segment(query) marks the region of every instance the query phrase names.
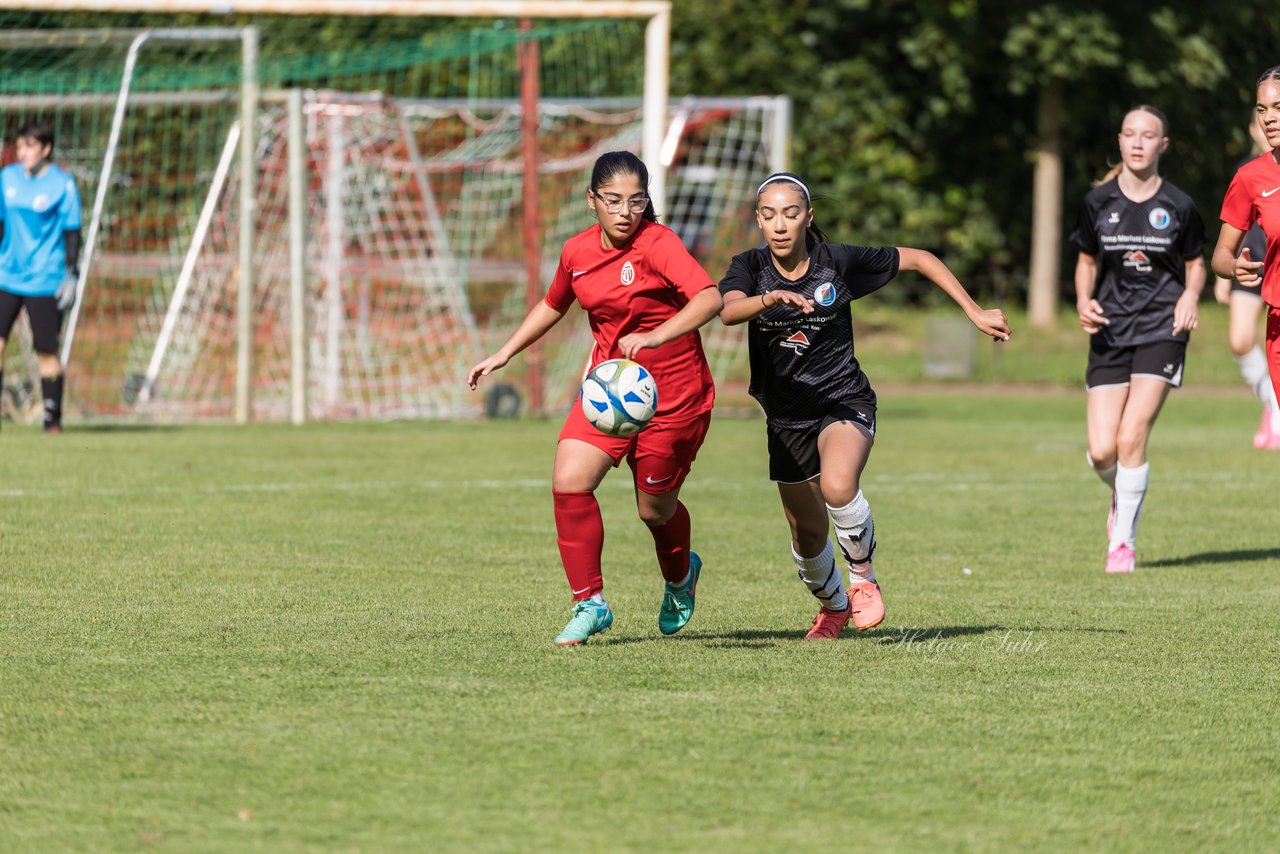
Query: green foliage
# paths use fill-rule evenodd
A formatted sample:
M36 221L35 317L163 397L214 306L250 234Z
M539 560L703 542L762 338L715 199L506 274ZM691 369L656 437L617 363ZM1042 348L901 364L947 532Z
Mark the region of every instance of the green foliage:
M1155 103L1170 117L1174 143L1161 171L1195 198L1211 231L1230 173L1249 146L1245 129L1257 74L1274 63L1270 47L1280 43L1280 19L1256 1L1207 10L1198 1L1178 0L1148 4L979 2L975 0L908 0L766 3L755 0L678 0L675 9L672 79L674 92L787 94L795 101L793 166L815 186L818 219L837 240L920 246L938 251L974 289L991 294L1009 281L1022 282L1029 260L1032 169L1037 94L1043 86L1057 84L1063 93L1064 221L1068 230L1083 192L1117 157L1115 137L1122 115L1133 103ZM1070 251L1064 248L1064 271L1070 271Z

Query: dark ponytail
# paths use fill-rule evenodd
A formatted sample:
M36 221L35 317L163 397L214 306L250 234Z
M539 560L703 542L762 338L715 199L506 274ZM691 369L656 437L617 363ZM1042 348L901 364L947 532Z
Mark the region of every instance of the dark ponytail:
M648 201L642 216L646 221L657 222L658 218L649 191L649 173L643 161L630 151L612 151L601 155L596 160L592 170L590 188L593 193L597 192L601 186L608 183L621 176L636 176Z
M767 177L757 190L757 209L759 205L759 197L766 188L774 184L785 183L796 187L801 190L808 207L812 210L812 198L806 184L795 173L783 172L776 172ZM806 231L806 247L810 249L820 243L830 243L829 239L825 232L815 221L811 221Z

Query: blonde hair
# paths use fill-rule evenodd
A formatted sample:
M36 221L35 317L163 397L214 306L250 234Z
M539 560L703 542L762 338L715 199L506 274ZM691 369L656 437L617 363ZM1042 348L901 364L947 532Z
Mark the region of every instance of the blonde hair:
M1149 113L1158 119L1161 124L1161 137L1168 137L1168 121L1164 113L1153 105L1140 104L1134 106L1127 111L1125 115L1137 111ZM1123 170L1123 160L1121 162L1111 166L1103 176L1092 183L1091 187L1096 187L1115 179Z

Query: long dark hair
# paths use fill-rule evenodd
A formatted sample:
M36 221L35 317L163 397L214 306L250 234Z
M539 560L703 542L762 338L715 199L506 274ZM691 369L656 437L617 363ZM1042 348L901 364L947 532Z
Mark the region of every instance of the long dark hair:
M767 177L757 190L757 209L759 205L759 199L764 190L768 187L775 184L784 183L794 186L801 190L810 209L812 208L812 198L804 181L794 173L784 172L776 172ZM819 243L827 243L831 241L815 220L810 222L806 232L806 247L811 248Z
M657 222L658 218L653 205L652 199L649 195L649 173L643 161L633 153L628 151L611 151L599 156L595 162L591 176L590 189L594 195L602 185L608 183L621 176L633 176L637 178L648 201L642 216L646 221Z

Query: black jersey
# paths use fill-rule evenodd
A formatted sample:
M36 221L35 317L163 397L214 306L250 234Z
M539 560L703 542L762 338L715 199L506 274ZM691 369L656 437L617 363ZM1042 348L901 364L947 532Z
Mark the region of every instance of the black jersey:
M1166 179L1155 195L1143 203L1133 202L1122 194L1116 178L1095 188L1086 194L1070 241L1084 253L1098 258L1098 279L1093 293L1109 321L1095 336L1102 346L1127 347L1163 340L1189 340L1188 330L1173 335L1174 306L1185 290L1185 263L1202 255L1206 236L1202 220L1191 198Z
M811 249L808 271L796 281L787 280L775 269L769 249L762 247L736 255L719 287L722 294L737 290L755 298L779 289L803 294L814 303L814 313L807 315L789 305L772 306L749 323L748 338L751 373L749 392L761 405L770 424L786 428L806 428L820 421L834 403L858 401L875 404L875 395L854 354L851 302L877 290L898 274L899 254L895 247L869 247L819 243Z

